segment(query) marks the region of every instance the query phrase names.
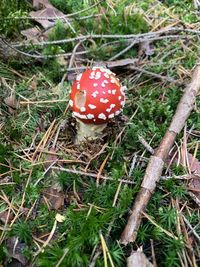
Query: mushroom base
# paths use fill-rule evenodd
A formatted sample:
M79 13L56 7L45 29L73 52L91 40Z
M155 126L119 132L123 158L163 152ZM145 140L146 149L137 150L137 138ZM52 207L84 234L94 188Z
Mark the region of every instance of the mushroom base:
M77 134L75 142L76 144L89 140L94 140L100 137L102 132L105 128L107 125L107 123L101 124L86 124L78 119L76 117L77 123Z

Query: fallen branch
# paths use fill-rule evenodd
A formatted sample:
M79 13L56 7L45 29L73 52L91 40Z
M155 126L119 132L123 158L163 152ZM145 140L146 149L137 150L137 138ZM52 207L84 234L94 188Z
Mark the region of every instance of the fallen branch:
M27 47L31 45L30 43L18 44L11 44L6 41L6 40L1 38L0 41L0 53L2 49L2 43L4 47L8 47L9 49L14 51L16 55L21 55L37 59L44 59L62 57L66 57L71 56L72 53L60 53L53 55L50 54L46 55L41 54L39 51L34 51L34 53L31 53L25 52L17 48L23 47ZM84 36L72 38L65 39L63 40L49 41L34 43L31 44L37 46L38 46L42 47L46 45L52 45L63 44L71 42L81 42L89 40L93 38L104 38L108 35L88 35L84 37ZM179 35L167 35L163 36L153 37L137 38L134 42L134 44L138 44L145 41L154 42L152 41L157 41L165 39L177 40L178 39L187 39L190 37ZM82 55L82 54L86 54L92 52L89 50L85 51L81 51L76 53ZM117 58L129 50L128 48L127 50L123 50L123 53L118 54L116 58ZM128 37L126 41L129 41ZM101 46L99 49L96 50L100 50ZM114 56L113 59L115 58Z
M161 75L156 73L151 72L144 69L140 68L136 66L128 66L129 69L134 70L138 72L140 72L147 75L147 76L151 76L158 79L172 83L179 84L181 84L181 82L174 79L170 77Z
M71 38L56 40L52 41L32 42L27 42L23 43L15 44L15 48L38 46L57 45L80 41L84 40L97 39L119 39L130 40L135 42L135 44L138 43L145 41L150 41L166 39L175 39L186 38L189 36L187 35L175 34L178 33L184 33L198 35L200 34L200 31L187 29L175 28L171 28L154 32L150 32L138 34L90 34L78 36Z
M155 154L151 157L144 176L143 181L141 185L141 189L136 198L129 218L126 226L121 236L120 242L125 245L131 242L134 242L137 236L137 234L141 221L141 217L156 187L156 184L159 180L161 176L165 161L174 143L176 137L181 131L186 121L194 107L195 102L197 95L200 90L200 65L196 67L196 68L192 76L191 82L186 88L184 93L179 103L173 118L169 127L159 146L155 152Z
M69 169L61 167L53 167L52 165L51 169L56 170L62 172L66 172L75 174L83 176L91 177L97 179L98 174L85 172L77 170ZM117 181L128 184L134 184L136 183L132 181L127 179L118 179ZM108 180L112 181L115 180L111 177L104 176L100 175L99 179L100 178L104 180Z

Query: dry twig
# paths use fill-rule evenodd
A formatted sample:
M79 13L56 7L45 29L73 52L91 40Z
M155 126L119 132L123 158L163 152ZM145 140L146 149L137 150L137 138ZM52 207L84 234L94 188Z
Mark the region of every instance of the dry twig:
M71 173L79 175L81 175L94 178L97 179L98 175L99 174L85 172L77 170L69 169L61 167L51 167L51 169L60 171L65 172ZM126 184L134 184L136 183L132 181L127 179L118 179L118 181ZM109 180L113 181L114 179L111 177L104 176L100 175L99 178L105 180Z
M151 196L156 188L156 184L159 180L161 176L165 161L174 143L176 136L180 133L183 128L186 121L194 107L195 102L197 95L200 90L200 66L197 66L193 74L192 79L190 83L186 88L184 93L179 103L171 123L167 131L154 155L151 157L144 176L143 181L141 185L141 189L136 198L129 218L126 226L121 236L120 242L125 245L131 242L135 241L137 234L141 221L141 217L149 201Z

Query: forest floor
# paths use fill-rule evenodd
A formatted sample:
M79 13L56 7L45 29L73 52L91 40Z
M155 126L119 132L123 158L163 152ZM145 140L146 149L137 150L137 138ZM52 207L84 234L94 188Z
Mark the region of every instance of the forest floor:
M150 156L158 146L168 127L185 88L189 81L195 66L199 63L200 47L200 1L183 1L173 0L159 1L107 0L103 1L87 0L80 1L68 0L22 1L18 0L2 1L0 8L0 161L0 266L79 267L126 266L126 258L139 249L154 266L176 267L194 267L200 265L200 152L199 148L200 134L200 99L197 98L194 110L170 152L159 183L145 211L137 236L136 241L125 246L118 241L127 222L131 207L139 190ZM115 72L121 83L127 87L126 102L123 113L109 123L101 138L78 145L74 143L76 132L76 123L68 104L71 85L77 74L88 68L102 64Z

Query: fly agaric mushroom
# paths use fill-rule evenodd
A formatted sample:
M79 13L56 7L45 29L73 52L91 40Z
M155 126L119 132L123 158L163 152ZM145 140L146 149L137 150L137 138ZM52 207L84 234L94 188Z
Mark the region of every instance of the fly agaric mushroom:
M102 67L94 67L91 69L87 70L81 74L78 75L72 86L70 94L70 101L69 103L72 109L73 115L76 119L78 123L78 129L76 142L78 143L85 140L85 138L94 139L99 135L106 126L108 121L116 116L121 113L122 110L125 103L125 93L126 87L121 85L118 78L116 78L114 73L107 69Z

